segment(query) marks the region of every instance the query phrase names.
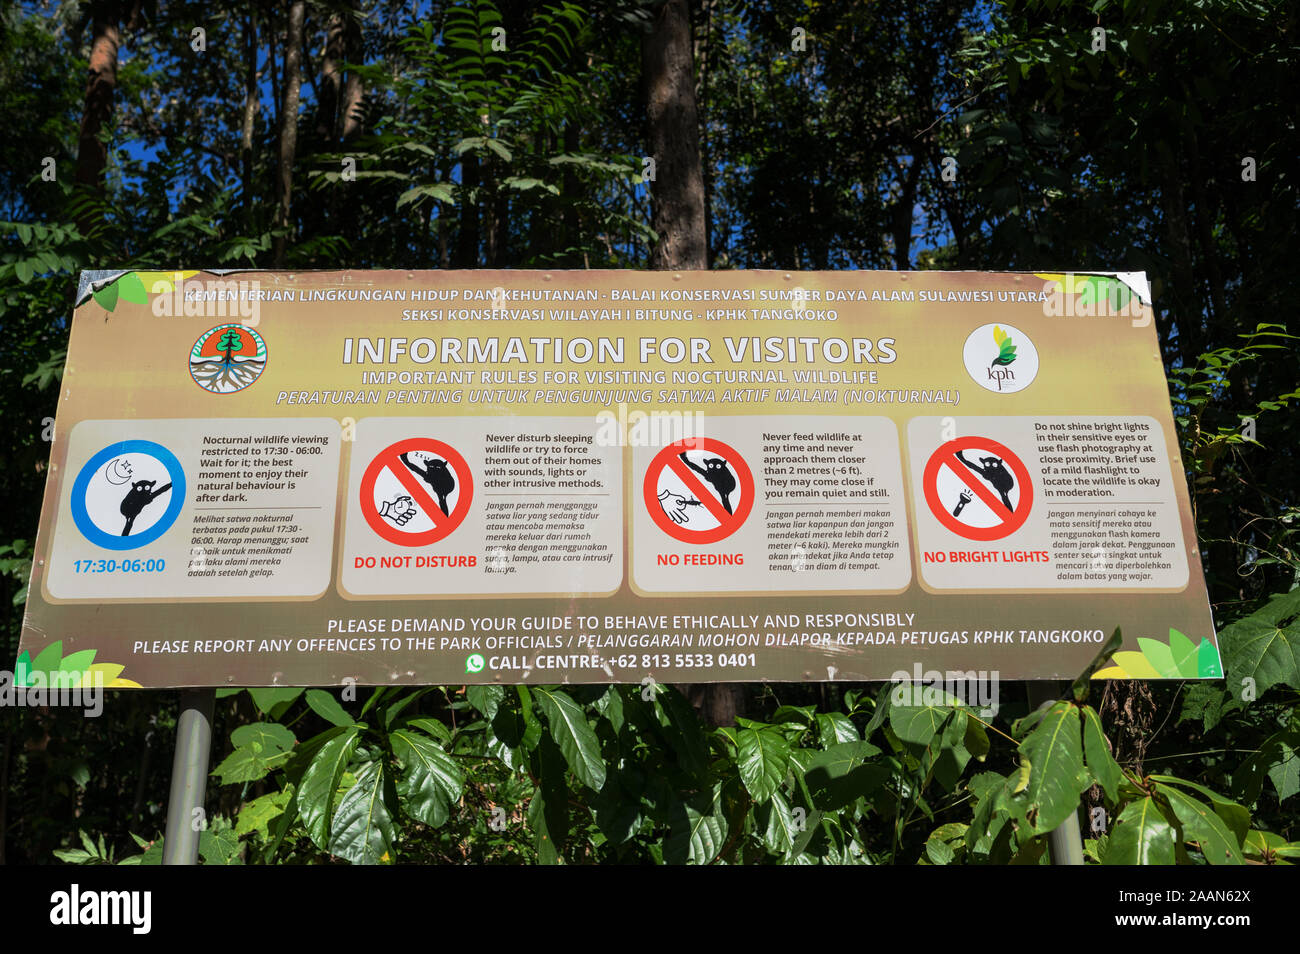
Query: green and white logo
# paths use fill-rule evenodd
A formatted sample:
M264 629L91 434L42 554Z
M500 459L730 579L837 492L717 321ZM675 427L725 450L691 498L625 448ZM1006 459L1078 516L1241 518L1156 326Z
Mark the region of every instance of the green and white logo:
M1013 393L1024 389L1036 378L1039 365L1039 357L1034 345L1023 331L1012 326L999 324L986 324L974 330L966 340L963 350L963 361L968 372L974 381L982 387L995 393Z
M252 328L238 323L228 323L208 329L193 346L190 357L190 372L195 382L207 391L220 394L236 392L248 387L259 378L267 363L267 346L261 335Z
M466 673L477 673L482 671L485 667L485 658L480 654L475 653L468 656L466 660Z

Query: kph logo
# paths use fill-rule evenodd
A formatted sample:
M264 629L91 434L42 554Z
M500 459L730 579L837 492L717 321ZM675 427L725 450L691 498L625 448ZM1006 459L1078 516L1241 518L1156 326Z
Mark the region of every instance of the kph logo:
M1013 393L1024 389L1035 379L1038 369L1038 354L1031 340L1018 328L996 324L986 324L972 332L966 341L963 350L963 360L969 375L980 386L994 393Z

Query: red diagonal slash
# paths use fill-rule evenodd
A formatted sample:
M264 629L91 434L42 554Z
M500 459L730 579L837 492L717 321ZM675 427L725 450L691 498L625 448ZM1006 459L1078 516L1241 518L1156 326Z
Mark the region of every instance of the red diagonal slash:
M1009 517L1013 515L1013 511L1009 510L1002 501L1000 497L993 494L974 473L971 469L961 462L954 454L945 462L959 479L975 492L978 497L992 510L994 514L1004 513ZM1006 523L1006 517L1001 522Z
M672 470L686 485L717 520L720 525L724 526L734 520L734 514L730 514L726 511L710 489L681 461L680 457L675 455L669 459L668 463Z
M400 459L400 455L390 455L390 459L384 463L414 499L422 504L430 519L436 527L441 527L447 518L425 486ZM455 475L459 482L461 475Z

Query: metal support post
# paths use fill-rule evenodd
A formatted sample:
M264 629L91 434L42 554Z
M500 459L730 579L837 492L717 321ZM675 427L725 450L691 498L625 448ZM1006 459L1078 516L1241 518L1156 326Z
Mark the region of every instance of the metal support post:
M203 811L211 745L215 690L211 688L186 689L182 692L164 841L163 865L197 865L200 834L206 827L206 815L195 815L195 809Z

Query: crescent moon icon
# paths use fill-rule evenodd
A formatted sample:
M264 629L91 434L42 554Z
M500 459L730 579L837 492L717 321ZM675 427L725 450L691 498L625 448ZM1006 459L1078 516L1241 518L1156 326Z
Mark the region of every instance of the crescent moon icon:
M129 481L132 477L133 469L129 459L122 457L116 457L105 466L104 477L109 483L115 485L121 485Z

